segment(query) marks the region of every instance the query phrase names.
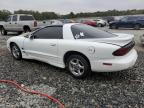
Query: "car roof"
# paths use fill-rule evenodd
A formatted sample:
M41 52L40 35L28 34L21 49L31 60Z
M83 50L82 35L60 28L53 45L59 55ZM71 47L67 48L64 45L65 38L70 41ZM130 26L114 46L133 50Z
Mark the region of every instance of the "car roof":
M16 15L25 16L33 16L29 14L11 14L13 15L9 15L12 16Z
M58 24L50 25L44 26L47 27L63 27L65 25L71 25L80 24L82 23L68 23L64 24ZM44 27L43 27L43 28L44 28Z

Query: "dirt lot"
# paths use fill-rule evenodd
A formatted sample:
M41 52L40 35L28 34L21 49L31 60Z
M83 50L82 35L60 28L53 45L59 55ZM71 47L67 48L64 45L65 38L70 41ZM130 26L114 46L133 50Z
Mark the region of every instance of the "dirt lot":
M0 79L14 80L30 88L47 93L59 99L63 103L65 104L66 108L143 108L144 106L144 52L144 47L140 43L139 36L144 33L144 30L110 30L107 28L101 28L113 32L122 32L126 33L135 34L136 46L137 51L139 56L136 65L132 68L124 71L113 73L94 73L86 79L82 80L77 80L70 76L66 70L57 68L47 64L40 62L32 60L25 60L17 61L12 58L11 54L7 51L6 46L6 41L9 37L16 36L13 34L5 37L0 35ZM16 89L12 86L5 85L0 83L0 108L57 108L56 104L46 98L41 97L24 93Z

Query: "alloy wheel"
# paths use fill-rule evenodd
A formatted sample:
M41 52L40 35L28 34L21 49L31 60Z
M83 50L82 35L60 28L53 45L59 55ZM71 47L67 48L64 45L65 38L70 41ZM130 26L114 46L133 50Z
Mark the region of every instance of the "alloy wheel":
M12 48L12 53L15 58L19 58L20 54L20 52L17 46L14 45Z
M69 64L69 68L72 74L76 76L80 76L84 74L84 68L85 70L84 64L78 59L74 58L70 60Z

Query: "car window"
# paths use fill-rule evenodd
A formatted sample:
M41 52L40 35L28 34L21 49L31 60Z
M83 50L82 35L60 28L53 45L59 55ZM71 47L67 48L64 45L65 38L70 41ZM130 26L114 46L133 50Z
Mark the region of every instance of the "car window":
M8 16L6 20L8 22L12 21L11 20L11 16Z
M93 20L96 21L101 21L99 20Z
M127 21L128 19L129 18L125 17L120 20L122 21Z
M62 26L59 26L55 27L46 27L41 29L37 31L33 34L35 37L35 39L62 39L63 38L62 29L63 29Z
M22 15L24 16L20 16L20 21L28 21L35 20L33 16L29 16L25 15L26 16Z
M128 19L126 20L132 21L137 19L137 17L128 17Z
M17 15L14 15L12 19L12 21L17 21Z
M71 28L73 35L75 39L85 39L100 38L108 38L118 36L111 33L101 30L97 29L97 28L82 24L74 24L76 25L72 25Z

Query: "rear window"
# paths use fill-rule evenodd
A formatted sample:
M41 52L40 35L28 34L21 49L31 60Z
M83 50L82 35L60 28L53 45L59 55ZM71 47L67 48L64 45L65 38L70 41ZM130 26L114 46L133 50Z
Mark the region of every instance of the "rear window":
M20 16L20 21L28 21L35 20L33 16Z
M101 30L97 29L98 28L93 27L83 24L74 24L76 25L72 25L71 28L73 35L75 39L86 39L101 38L108 38L115 37L118 36L111 33Z

